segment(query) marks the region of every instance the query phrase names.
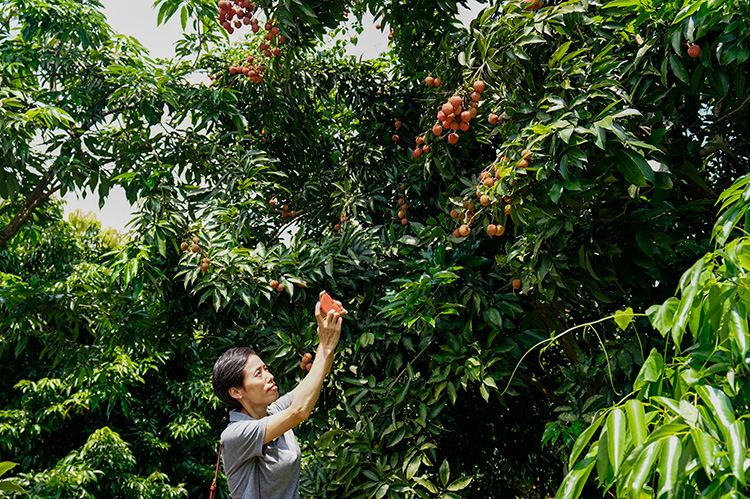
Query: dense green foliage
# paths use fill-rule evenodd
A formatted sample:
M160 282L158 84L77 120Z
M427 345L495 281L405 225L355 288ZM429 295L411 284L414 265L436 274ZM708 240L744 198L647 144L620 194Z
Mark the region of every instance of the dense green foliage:
M750 136L746 119L750 13L747 3L736 1L629 0L528 3L504 0L487 6L467 29L456 23L456 1L260 3L259 18L274 18L289 44L270 62L257 49L264 31L232 44L221 34L214 3L198 0L157 1L161 21L179 13L187 32L174 61L150 61L135 42L111 33L97 1L54 0L33 8L24 0L0 1L1 119L0 360L0 445L4 458L19 463L20 484L35 497L194 497L207 492L226 411L210 393L210 367L224 349L241 344L256 347L285 392L300 378L299 357L314 348L313 305L322 288L342 299L349 312L334 368L313 416L296 430L303 450L303 497L536 497L598 494L597 483L628 497L745 493L744 374L748 335L743 291L746 240L729 237L747 209L746 183L731 184L748 170ZM51 193L91 187L104 199L113 185L122 184L140 211L126 240L99 233L97 224L76 215L67 223ZM389 53L373 61L358 61L319 38L368 11L393 34ZM486 82L474 119L455 145L432 133L437 111L454 94L467 109L477 79ZM250 55L265 65L261 84L228 70ZM472 233L458 238L451 209L462 213ZM725 202L711 254L711 232L721 191ZM488 225L504 225L503 236L487 236ZM415 158L418 137L432 149ZM188 83L196 73L214 76L205 83ZM424 85L426 76L440 76L440 88ZM686 53L691 42L703 48L696 59ZM282 294L267 285L272 278L286 286ZM587 479L596 465L598 482Z

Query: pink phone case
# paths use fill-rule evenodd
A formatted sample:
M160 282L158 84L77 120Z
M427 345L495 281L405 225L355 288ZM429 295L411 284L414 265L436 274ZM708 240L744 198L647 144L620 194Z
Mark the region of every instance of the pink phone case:
M339 304L335 303L331 296L326 292L324 291L320 299L321 307L321 311L323 315L327 315L330 310L332 309L341 315L346 315L347 313Z

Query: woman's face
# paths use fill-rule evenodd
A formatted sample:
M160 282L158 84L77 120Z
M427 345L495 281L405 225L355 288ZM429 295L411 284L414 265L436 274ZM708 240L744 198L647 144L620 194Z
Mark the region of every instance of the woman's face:
M278 388L274 381L274 377L259 356L250 354L244 368L244 382L242 388L242 395L251 405L258 406L268 405L279 398Z

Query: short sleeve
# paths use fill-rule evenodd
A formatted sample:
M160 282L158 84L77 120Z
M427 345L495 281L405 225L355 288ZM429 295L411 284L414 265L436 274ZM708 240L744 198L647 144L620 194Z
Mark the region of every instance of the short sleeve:
M240 464L252 458L263 454L263 447L266 430L266 417L259 420L250 419L233 422L225 429L222 435L224 462Z
M293 392L290 391L284 395L268 406L267 412L270 415L277 413L286 409L290 407L292 402L294 398Z

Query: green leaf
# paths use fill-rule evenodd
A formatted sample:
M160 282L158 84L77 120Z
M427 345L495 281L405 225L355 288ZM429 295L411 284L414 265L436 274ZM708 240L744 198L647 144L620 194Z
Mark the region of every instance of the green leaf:
M610 2L609 2L602 6L602 9L616 8L629 7L637 6L641 5L642 0L615 0Z
M417 454L409 463L406 469L405 473L406 479L410 480L414 477L418 470L422 462L420 454Z
M458 491L463 489L469 485L474 477L461 477L454 481L448 485L447 490L452 491Z
M672 328L672 338L676 349L680 351L682 338L687 326L694 301L698 293L698 290L696 286L691 285L684 289L675 314L675 319Z
M676 492L678 488L678 474L680 471L680 459L682 452L682 446L679 437L672 435L665 440L662 449L657 470L659 477L657 496L658 497L671 492Z
M415 477L414 480L415 482L423 487L433 494L437 494L438 493L438 489L432 482L427 479L420 477Z
M713 477L714 473L713 467L716 461L717 448L715 443L711 436L697 428L690 428L690 434L699 456L701 462L708 477Z
M640 168L630 160L630 159L621 149L615 152L616 162L615 160L615 165L619 171L623 174L624 179L631 184L641 187L646 187L648 184Z
M590 440L604 419L604 415L594 421L587 429L582 432L576 440L571 451L569 460L569 464L573 464Z
M447 485L450 478L450 467L446 458L441 465L439 469L439 477L444 488Z
M8 480L0 481L0 491L7 491L25 493L27 492L20 486L12 482L6 481Z
M718 419L722 427L730 427L735 421L735 415L729 397L722 391L710 385L698 385L695 389L698 394L701 398L709 407Z
M450 380L447 384L447 392L451 401L452 405L455 405L457 397L456 389L454 385Z
M625 407L628 419L628 429L630 433L633 444L636 447L640 446L646 439L647 431L645 420L645 410L642 402L638 400L628 400L625 405Z
M188 11L187 6L183 6L181 10L181 26L183 31L186 29L188 17Z
M616 476L625 453L626 435L626 422L625 413L619 408L613 410L608 416L606 421L608 440L608 458L614 472Z
M18 464L13 462L7 461L3 462L0 462L0 476L1 476L6 473L17 465Z
M375 495L375 499L382 499L387 493L389 488L389 484L385 483L380 486L377 491Z
M739 302L731 303L727 312L728 318L727 323L735 345L739 352L741 358L745 358L748 350L748 328L746 311L744 303Z
M667 336L672 329L674 316L678 306L679 306L679 299L675 297L670 297L661 305L654 305L647 309L646 313L654 328L656 328L663 336Z
M621 310L616 311L614 315L614 319L619 328L624 332L633 319L634 315L633 308L629 307L623 311Z
M643 155L635 151L629 149L625 149L622 151L632 163L636 165L641 172L644 178L650 182L653 183L655 179L655 173L650 165Z
M556 494L556 499L577 499L580 495L584 486L587 481L591 471L596 463L596 457L598 449L598 442L591 446L591 449L584 459L580 461L568 472Z
M654 348L651 351L649 356L644 363L634 383L634 391L638 391L642 387L648 383L659 381L663 375L664 371L664 360L660 353Z
M553 67L557 65L557 64L562 58L565 54L570 46L572 42L568 41L560 45L555 51L550 58L549 63L549 67Z
M495 308L489 308L484 314L485 319L495 325L501 328L503 326L501 313Z
M636 498L640 497L645 482L650 474L653 465L659 455L662 442L657 441L646 446L640 453L629 476L627 488L630 490L630 497Z
M686 18L690 16L696 12L706 2L702 1L693 1L691 2L686 2L684 8L678 12L671 24L673 26L675 26ZM677 28L679 32L679 27L677 27Z
M608 456L608 437L606 424L604 425L599 436L599 440L591 445L599 447L596 456L596 465L597 473L600 483L611 481L611 468Z
M690 77L688 73L683 65L678 58L674 55L669 55L669 63L672 71L679 80L688 85L690 85Z
M733 474L744 486L746 483L744 469L744 465L747 453L746 448L746 435L744 423L741 421L737 421L722 429L726 439L727 452Z

